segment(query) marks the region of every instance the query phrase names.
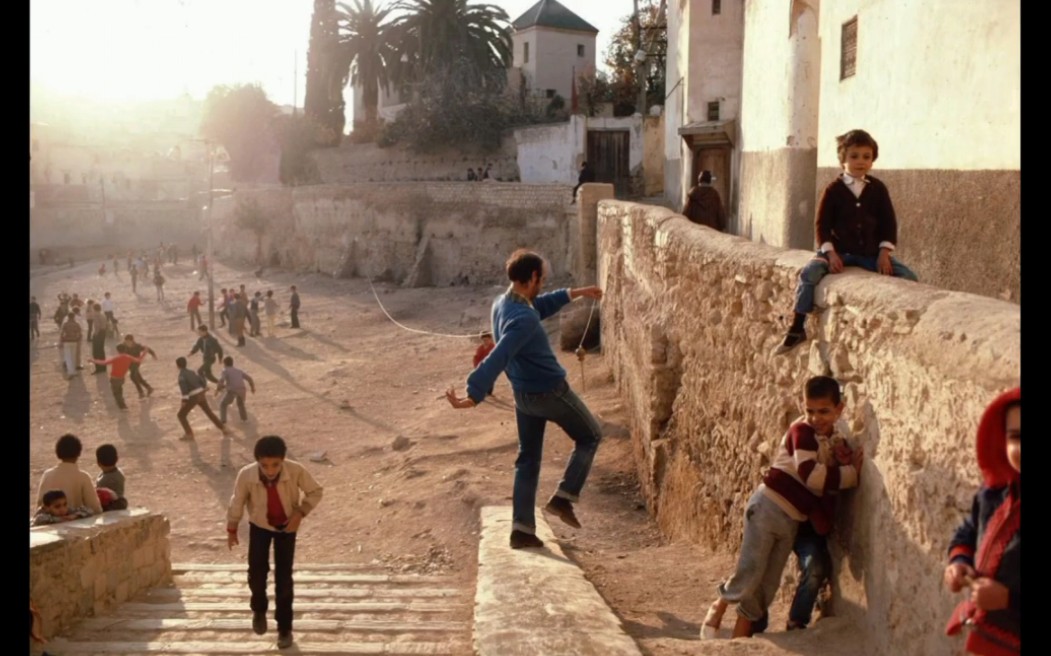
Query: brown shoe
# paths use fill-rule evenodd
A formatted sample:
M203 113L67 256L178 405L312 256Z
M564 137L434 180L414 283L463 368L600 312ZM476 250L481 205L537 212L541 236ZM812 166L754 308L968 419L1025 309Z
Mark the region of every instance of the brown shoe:
M545 511L555 515L564 523L574 528L581 529L581 525L575 516L572 503L568 500L557 496L553 496L544 508Z
M533 534L530 534L523 531L513 530L510 537L510 546L512 549L531 548L538 548L543 547L543 541Z

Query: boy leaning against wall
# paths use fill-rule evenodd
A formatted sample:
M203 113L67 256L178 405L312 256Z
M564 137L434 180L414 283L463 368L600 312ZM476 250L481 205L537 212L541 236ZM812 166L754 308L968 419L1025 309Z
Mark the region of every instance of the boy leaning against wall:
M715 637L729 603L736 603L738 616L732 637L750 637L755 631L755 624L763 620L780 584L783 569L793 548L799 527L819 507L822 497L832 492L857 486L864 453L860 446L854 449L850 464L823 464L820 454L833 448L836 426L844 407L838 382L828 376L816 376L806 382L803 398L805 417L790 426L775 453L773 463L747 504L745 515L743 539L736 572L716 589L720 598L712 604L702 624L701 639Z

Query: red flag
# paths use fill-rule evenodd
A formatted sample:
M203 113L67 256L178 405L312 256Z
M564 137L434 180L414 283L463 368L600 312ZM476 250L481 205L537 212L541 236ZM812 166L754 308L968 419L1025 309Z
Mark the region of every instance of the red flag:
M575 114L579 113L579 104L577 87L576 83L575 66L572 70L571 93L571 114Z

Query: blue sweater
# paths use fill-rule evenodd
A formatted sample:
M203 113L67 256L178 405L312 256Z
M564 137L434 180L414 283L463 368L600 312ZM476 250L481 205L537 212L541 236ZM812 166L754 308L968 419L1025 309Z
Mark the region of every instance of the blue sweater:
M512 294L506 292L495 300L492 309L492 330L496 346L467 379L467 395L478 404L483 400L501 372L506 372L514 391L524 393L549 392L565 379L566 373L553 352L541 321L557 312L571 300L567 288L536 296L531 307Z

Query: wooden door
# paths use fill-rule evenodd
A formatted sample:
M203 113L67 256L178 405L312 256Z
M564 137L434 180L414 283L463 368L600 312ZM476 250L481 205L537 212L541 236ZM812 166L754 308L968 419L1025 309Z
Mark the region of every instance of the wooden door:
M692 175L689 187L697 184L698 177L703 170L709 170L716 178L712 185L718 192L728 215L730 211L730 164L731 152L729 146L700 147L694 151Z
M630 190L630 175L629 156L630 134L629 130L589 130L587 134L587 161L594 172L596 182L613 183L617 197L627 196Z

